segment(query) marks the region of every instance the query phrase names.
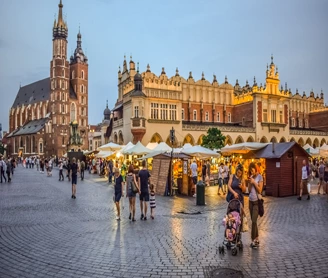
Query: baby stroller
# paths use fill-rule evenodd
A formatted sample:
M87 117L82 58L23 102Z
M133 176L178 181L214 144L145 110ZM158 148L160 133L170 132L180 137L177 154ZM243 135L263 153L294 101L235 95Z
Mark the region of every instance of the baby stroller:
M226 236L226 231L228 227L227 218L223 218L223 224L225 228L224 231L224 238L223 245L219 245L219 254L223 254L226 252L225 251L224 247L225 245L227 250L231 250L232 255L235 256L238 254L237 247L241 252L243 249L243 244L241 238L242 223L243 219L242 215L243 207L241 202L237 199L234 199L229 202L227 210L227 215L231 214L233 216L235 233L234 234L230 234L228 238Z

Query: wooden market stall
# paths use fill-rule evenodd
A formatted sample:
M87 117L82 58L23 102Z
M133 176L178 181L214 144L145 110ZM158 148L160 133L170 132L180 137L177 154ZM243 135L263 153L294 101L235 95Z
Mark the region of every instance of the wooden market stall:
M249 154L253 158L261 158L266 159L266 195L277 197L282 197L291 196L299 194L301 175L302 163L304 159L308 161L309 154L298 144L295 142L289 142L285 143L275 143L269 144L265 147ZM307 194L307 190L303 190L304 194Z

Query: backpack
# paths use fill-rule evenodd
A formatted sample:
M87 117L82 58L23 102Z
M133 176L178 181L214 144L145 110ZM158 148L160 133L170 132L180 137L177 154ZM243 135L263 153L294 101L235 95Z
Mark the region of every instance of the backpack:
M81 170L85 170L85 165L84 161L81 161Z

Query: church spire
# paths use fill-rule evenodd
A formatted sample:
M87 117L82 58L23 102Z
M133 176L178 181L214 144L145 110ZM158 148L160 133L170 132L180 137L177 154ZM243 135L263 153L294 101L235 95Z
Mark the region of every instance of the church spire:
M55 19L53 30L53 39L62 38L66 39L68 35L68 30L67 25L64 20L63 17L63 7L62 0L60 0L60 2L58 6L59 7L58 18L57 23Z

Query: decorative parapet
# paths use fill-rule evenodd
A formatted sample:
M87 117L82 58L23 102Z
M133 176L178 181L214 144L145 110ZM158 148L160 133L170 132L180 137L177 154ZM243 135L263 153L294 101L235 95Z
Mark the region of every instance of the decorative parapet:
M210 128L218 128L220 131L225 132L237 132L242 133L240 132L247 133L255 133L255 128L238 126L218 125L214 125L202 123L203 124L196 124L198 125L190 124L182 124L182 130L189 131L206 131Z
M181 121L166 120L150 119L146 120L150 123L154 123L165 124L179 124L180 122Z
M113 127L115 128L123 126L123 118L119 119L115 121L114 120Z
M145 121L147 121L143 118L131 118L131 129L136 129L145 128Z
M308 130L304 130L290 129L290 135L306 135L323 136L328 136L328 132L320 131Z

